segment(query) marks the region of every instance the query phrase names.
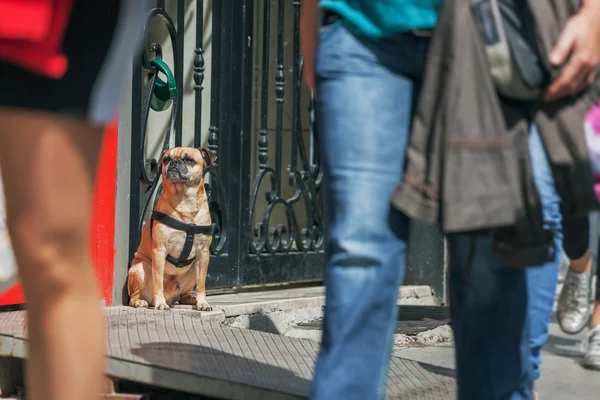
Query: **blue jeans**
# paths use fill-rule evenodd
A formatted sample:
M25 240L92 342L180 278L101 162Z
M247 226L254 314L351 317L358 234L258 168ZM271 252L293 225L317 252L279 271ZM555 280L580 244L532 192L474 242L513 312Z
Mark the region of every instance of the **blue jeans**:
M561 259L561 251L563 238L562 225L562 219L560 207L560 198L555 189L554 182L548 161L539 135L534 126L529 142L530 152L535 180L542 202L545 229L553 232L555 241L555 248L558 249L553 256L553 261L541 266L527 269L528 299L528 310L530 322L530 337L529 341L531 352L532 377L535 381L540 377L541 349L546 341L555 298Z
M398 287L402 282L410 219L390 206L392 193L402 176L410 124L422 79L428 43L427 39L408 35L377 41L355 37L342 26L331 25L321 28L316 65L320 141L325 173L328 227L327 238L326 305L322 343L311 391L311 399L383 399L393 337L396 328ZM514 269L500 263L491 251L491 239L483 237L477 238L472 269L468 276L462 273L474 238L464 235L449 236L451 280L451 306L456 345L459 393L460 399L530 399L534 376L530 345L530 326L534 325L528 315L528 283L526 269ZM558 203L545 155L541 147L532 147L534 164L546 167L536 167L536 178L547 210L552 209L553 226L557 227L557 243L560 248ZM539 271L557 268L558 254L555 262Z

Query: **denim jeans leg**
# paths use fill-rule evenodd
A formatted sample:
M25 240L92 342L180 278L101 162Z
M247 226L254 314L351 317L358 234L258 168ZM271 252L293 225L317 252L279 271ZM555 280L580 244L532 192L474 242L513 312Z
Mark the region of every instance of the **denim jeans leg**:
M552 261L540 266L527 269L528 295L528 304L531 334L530 340L532 369L532 377L535 381L540 377L541 349L548 338L548 328L553 310L560 266L562 240L563 238L561 223L562 219L560 209L560 197L556 191L553 178L544 148L538 131L533 125L529 140L529 144L535 182L541 199L545 229L552 232L554 236L556 251ZM586 248L588 243L587 238L585 242ZM587 237L587 231L582 234Z
M450 300L452 324L454 335L456 358L458 393L458 400L477 400L481 399L500 400L527 400L531 398L532 392L530 349L529 345L530 327L527 309L527 290L526 269L512 268L500 262L493 252L491 235L486 236L448 235L450 263Z
M532 395L533 380L539 375L539 352L547 336L547 327L552 309L560 260L561 230L560 200L555 188L547 158L538 133L534 126L530 136L530 152L535 181L543 207L545 228L554 234L556 251L551 262L544 265L518 269L502 264L493 253L491 236L479 237L464 235L449 235L450 254L451 298L452 326L454 330L457 359L457 373L460 400L491 399L503 399L520 400L530 399Z
M424 58L426 48L417 41L402 41L370 42L355 37L342 27L326 27L322 32L316 62L319 127L319 135L325 171L326 209L328 225L327 239L326 302L323 337L311 390L311 399L339 399L376 400L384 398L386 381L397 318L397 297L403 274L409 219L389 206L394 188L401 180L411 114L413 81L401 72L404 67L410 69L412 57L419 51Z

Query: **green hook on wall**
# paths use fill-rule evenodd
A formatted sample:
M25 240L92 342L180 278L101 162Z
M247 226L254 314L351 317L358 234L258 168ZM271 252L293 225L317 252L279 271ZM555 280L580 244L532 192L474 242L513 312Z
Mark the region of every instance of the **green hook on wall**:
M173 98L177 97L178 93L177 84L172 72L166 63L159 59L157 58L150 60L150 65L154 66L158 72L163 73L167 78L167 82L164 81L157 75L154 89L151 97L150 106L154 111L163 111L169 108L173 101Z

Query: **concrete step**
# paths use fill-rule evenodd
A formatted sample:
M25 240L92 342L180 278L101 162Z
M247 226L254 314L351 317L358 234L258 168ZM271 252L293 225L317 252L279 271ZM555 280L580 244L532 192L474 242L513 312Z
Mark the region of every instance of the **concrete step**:
M209 296L209 302L213 308L212 312L200 312L200 319L221 322L230 317L263 313L303 309L322 308L325 304L325 288L321 286L310 287L260 291ZM399 288L398 299L398 305L416 305L429 306L438 305L432 290L429 286L403 286ZM181 305L175 305L175 310L197 313L193 306Z

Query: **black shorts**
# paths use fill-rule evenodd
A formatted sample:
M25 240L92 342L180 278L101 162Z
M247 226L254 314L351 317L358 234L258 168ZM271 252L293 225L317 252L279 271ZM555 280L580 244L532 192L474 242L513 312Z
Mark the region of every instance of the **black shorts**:
M134 0L75 0L71 16L63 41L63 50L68 60L68 68L63 78L55 79L42 76L5 62L0 62L0 107L15 107L55 113L86 118L93 123L108 123L114 115L123 83L124 75L129 70L130 60L140 41L147 8L146 1Z

